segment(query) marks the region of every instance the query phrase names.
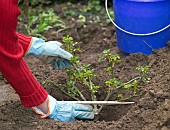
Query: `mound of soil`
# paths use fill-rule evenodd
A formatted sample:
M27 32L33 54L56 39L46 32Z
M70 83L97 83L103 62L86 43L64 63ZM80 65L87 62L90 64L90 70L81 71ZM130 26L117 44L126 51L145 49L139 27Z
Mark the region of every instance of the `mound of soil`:
M73 27L57 34L52 32L57 31L53 29L44 33L48 40L56 40L61 41L62 37L68 34L73 37L77 41L81 41L82 43L80 47L83 52L79 54L80 60L80 64L88 63L92 65L99 77L92 81L104 87L104 82L107 78L102 70L105 66L105 64L98 61L98 59L104 49L111 49L111 53L120 54L122 62L115 66L115 73L116 77L124 81L126 81L139 74L135 69L138 65L150 67L148 75L152 80L148 83L142 84L142 90L146 90L146 93L138 97L135 97L129 101L135 101L135 104L131 105L117 105L104 107L99 116L95 117L95 119L91 121L77 121L73 123L63 123L48 119L42 119L30 109L26 109L22 106L18 97L5 79L1 75L0 80L0 129L5 129L28 130L32 129L47 130L55 129L64 130L131 130L166 130L170 129L170 58L170 47L166 47L156 51L154 54L146 55L139 53L124 57L116 46L115 31L113 25L108 24L107 25L103 19L101 23L89 22L85 25L77 22L76 18L70 17L64 18L62 10L66 5L64 4L59 5L55 3L54 7L55 11L61 15L66 23ZM55 83L64 83L66 78L66 71L61 71L53 70L51 66L43 64L42 62L33 57L27 57L25 58L31 70L37 79L48 92L58 100L71 100L68 96L64 95L60 90L53 85L45 82L47 77ZM99 100L103 100L105 95L105 94L101 87L101 90L97 96ZM18 30L24 33L23 23L19 23ZM77 8L81 6L80 3L73 8ZM117 98L112 96L111 100L115 100ZM101 14L101 19L106 18ZM85 95L88 100L89 95ZM115 92L116 95L119 92Z

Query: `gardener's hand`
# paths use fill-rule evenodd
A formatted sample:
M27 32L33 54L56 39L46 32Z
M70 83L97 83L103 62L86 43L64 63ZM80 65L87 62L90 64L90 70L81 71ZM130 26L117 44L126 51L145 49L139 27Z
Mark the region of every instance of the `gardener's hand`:
M62 44L60 42L56 41L52 41L46 42L39 38L33 37L31 46L26 55L32 55L43 61L43 62L52 64L53 68L56 69L61 69L70 68L70 63L69 61L72 56L73 55L63 49L61 48L60 48Z
M92 106L89 105L75 104L64 102L66 101L59 102L51 96L49 94L48 99L49 112L46 114L44 114L41 110L36 107L33 107L33 109L36 113L41 115L41 118L48 118L46 117L62 122L72 122L76 120L77 119L84 119L82 120L93 119L94 117L94 113L91 111L93 110Z

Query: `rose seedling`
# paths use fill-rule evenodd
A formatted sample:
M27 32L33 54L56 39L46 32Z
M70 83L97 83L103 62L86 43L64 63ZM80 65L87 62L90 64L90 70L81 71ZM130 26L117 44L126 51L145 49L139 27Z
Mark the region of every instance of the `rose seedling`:
M96 85L96 84L92 82L92 80L95 76L96 79L98 75L94 74L95 69L91 68L91 64L86 64L80 65L79 62L79 58L76 54L76 51L77 52L81 53L81 49L77 46L82 43L78 42L74 42L72 37L68 36L63 37L64 47L64 49L68 51L73 54L73 56L70 60L71 63L73 67L69 69L67 69L67 74L68 74L66 83L64 84L57 85L57 83L55 86L60 88L63 92L71 97L75 100L82 100L86 101L87 100L85 96L83 94L83 89L77 87L78 84L84 86L88 87L88 88L90 92L92 102L93 101L97 101L97 99L96 95L101 87L100 85ZM104 50L102 55L99 57L99 61L101 61L104 63L108 63L108 66L103 69L107 72L109 79L105 80L106 96L103 101L108 101L113 95L114 92L119 89L122 89L128 92L129 97L124 97L124 95L120 93L116 96L121 100L127 100L131 98L136 96L140 96L143 92L138 94L138 90L143 86L140 86L139 82L144 82L148 81L147 74L147 70L150 69L146 66L144 67L140 66L136 68L142 73L140 75L132 79L125 83L115 77L115 64L117 64L121 62L120 57L118 54L112 54L109 49L108 50ZM102 110L104 105L98 105L94 104L94 110L95 114L99 114L101 110ZM133 93L130 96L129 92Z

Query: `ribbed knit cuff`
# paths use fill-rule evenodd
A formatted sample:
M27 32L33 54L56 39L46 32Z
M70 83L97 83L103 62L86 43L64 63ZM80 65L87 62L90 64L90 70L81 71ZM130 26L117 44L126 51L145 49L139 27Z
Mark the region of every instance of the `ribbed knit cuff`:
M25 56L29 49L32 43L32 37L28 36L26 36L17 32L16 33L18 37L18 42L22 47L24 50L24 56Z
M48 94L46 90L42 87L40 87L34 94L27 96L20 96L20 100L21 100L23 106L26 107L32 107L37 106L41 104L45 101L48 96Z

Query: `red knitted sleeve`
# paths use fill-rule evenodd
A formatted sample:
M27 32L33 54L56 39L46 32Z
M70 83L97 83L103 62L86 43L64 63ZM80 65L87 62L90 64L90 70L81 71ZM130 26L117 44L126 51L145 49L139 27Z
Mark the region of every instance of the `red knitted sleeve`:
M31 45L32 41L32 37L24 35L25 34L21 34L17 32L16 33L18 37L18 42L22 47L24 51L24 54L25 56L28 51Z
M29 107L36 106L44 102L47 97L48 94L46 90L41 87L43 86L40 85L32 74L23 58L23 56L26 51L28 47L29 40L24 42L23 41L19 35L19 39L16 32L16 28L18 19L17 18L20 13L20 11L18 8L17 3L18 5L18 0L1 0L0 9L0 15L1 13L0 22L0 70L3 75L14 89L16 91L20 98L22 103L25 107ZM24 48L23 44L27 45Z

